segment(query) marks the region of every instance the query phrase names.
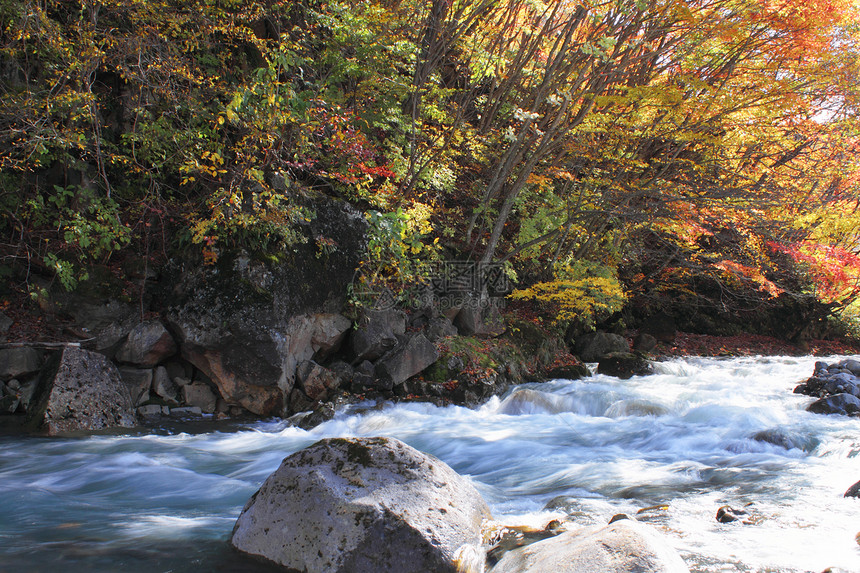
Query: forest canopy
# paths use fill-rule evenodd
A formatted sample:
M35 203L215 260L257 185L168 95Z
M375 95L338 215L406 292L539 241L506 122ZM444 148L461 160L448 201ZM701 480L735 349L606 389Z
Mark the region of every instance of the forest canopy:
M423 263L446 257L502 265L516 285L514 299L534 301L565 320L590 325L628 304L644 314L678 303L740 313L775 305L821 315L850 308L860 294L858 152L860 89L860 13L851 0L625 0L611 1L467 0L242 1L234 0L0 0L0 192L3 274L15 288L33 290L40 274L74 290L96 268L131 255L155 263L192 249L210 264L232 248L274 256L305 239L296 226L314 215L302 198L321 193L348 200L367 214L373 237L361 271L365 281L386 281L398 289L422 280ZM319 253L337 247L336 237L315 237Z

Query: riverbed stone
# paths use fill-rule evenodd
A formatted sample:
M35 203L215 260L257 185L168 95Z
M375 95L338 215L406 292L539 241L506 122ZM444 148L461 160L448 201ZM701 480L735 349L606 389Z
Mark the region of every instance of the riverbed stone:
M628 519L623 519L606 526L588 527L563 533L557 536L522 547L506 553L490 573L689 573L689 569L678 554L656 530L644 524Z
M30 404L27 424L30 429L44 431L51 435L81 430L96 430L114 427L133 427L137 422L132 398L117 369L104 355L72 346L68 346L54 354L42 370L36 391Z
M231 536L231 544L240 551L305 573L373 573L388 572L409 573L455 573L457 557L480 546L482 521L490 517L489 509L475 488L443 462L392 438L334 438L321 441L286 458L243 509Z
M297 378L300 386L308 398L315 401L319 401L327 399L329 395L338 389L341 383L341 379L337 374L313 361L308 360L300 363L297 369Z
M39 371L43 365L42 353L33 347L22 347L18 348L10 348L0 350L0 379L9 379L28 375Z
M143 322L137 325L130 331L126 340L120 347L114 357L117 361L145 367L153 367L177 353L177 344L162 322L155 320Z

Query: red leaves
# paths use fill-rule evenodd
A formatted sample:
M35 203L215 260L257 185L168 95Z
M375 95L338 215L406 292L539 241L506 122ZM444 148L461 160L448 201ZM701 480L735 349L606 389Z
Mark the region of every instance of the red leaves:
M805 265L809 275L818 290L818 297L827 302L846 303L860 295L860 257L844 248L814 243L795 243L783 244L770 241L766 244L776 252L780 252L788 255L796 262Z

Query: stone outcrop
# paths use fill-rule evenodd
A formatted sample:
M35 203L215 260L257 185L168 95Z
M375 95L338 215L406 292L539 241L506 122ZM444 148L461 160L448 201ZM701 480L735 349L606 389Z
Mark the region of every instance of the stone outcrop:
M457 560L465 553L474 553L480 543L482 521L489 517L489 510L475 488L440 460L424 454L397 440L387 438L326 439L285 459L278 470L271 475L244 508L233 530L230 543L240 551L306 573L367 573L396 572L401 573L455 573Z
M341 309L365 244L366 221L360 213L344 202L322 199L309 206L316 215L304 231L309 244L301 244L276 264L241 253L223 256L215 266L188 263L175 265L170 283L177 285L173 291L164 295L172 304L167 316L180 345L182 356L210 378L228 403L237 404L259 415L285 414L287 401L295 385L296 368L300 362L314 358L315 354L328 355L341 343L351 325L351 321L336 313ZM337 247L321 258L312 242L319 235L336 241Z
M137 422L131 396L117 369L104 355L72 346L68 346L54 354L43 369L28 414L28 427L51 435L82 430L97 430L115 427L133 427Z
M490 573L690 573L688 568L675 550L651 527L629 519L623 519L603 527L589 527L569 532L513 550L505 554Z

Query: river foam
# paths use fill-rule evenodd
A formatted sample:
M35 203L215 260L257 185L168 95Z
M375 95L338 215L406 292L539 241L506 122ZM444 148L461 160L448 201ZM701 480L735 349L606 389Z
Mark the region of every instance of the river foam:
M794 385L811 374L815 358L691 358L658 364L656 374L623 381L605 376L523 385L475 410L453 406L441 408L426 404L362 404L337 413L334 419L308 432L276 420L218 432L107 436L70 439L0 438L0 481L6 502L0 505L0 561L11 570L46 571L63 562L73 571L215 571L244 570L226 551L226 540L242 506L284 457L325 437L391 435L440 458L473 481L503 521L539 524L561 516L583 525L604 523L615 513L635 514L663 530L694 571L820 571L829 566L860 572L860 548L854 538L860 529L860 500L842 498L843 491L860 478L860 420L811 414L804 409L811 399L791 393ZM719 505L743 506L749 503L757 524L718 523L714 516Z

